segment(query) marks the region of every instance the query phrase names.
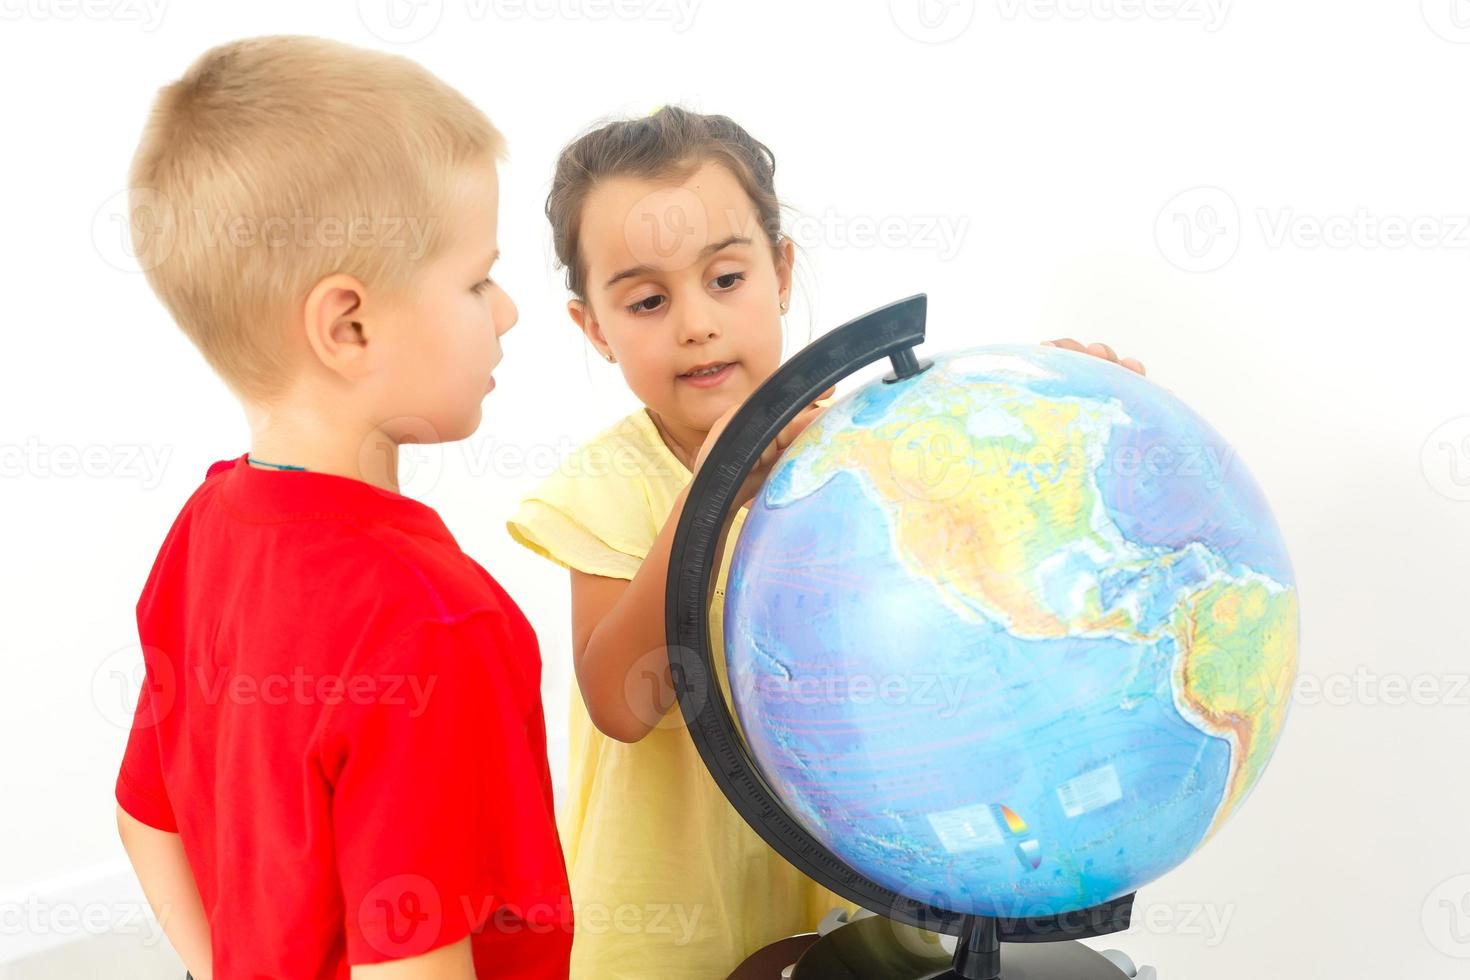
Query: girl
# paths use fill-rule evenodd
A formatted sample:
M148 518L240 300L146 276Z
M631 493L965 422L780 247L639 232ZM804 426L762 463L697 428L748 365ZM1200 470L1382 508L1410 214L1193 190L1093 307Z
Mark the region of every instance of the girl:
M676 711L665 650L664 611L670 549L692 476L735 409L779 366L795 248L782 233L771 151L728 118L666 107L646 118L611 123L572 142L559 157L546 210L570 293L569 316L608 363L616 363L643 407L596 436L526 499L507 526L517 541L570 570L574 667L577 681L570 712L570 770L561 831L576 914L571 976L591 980L701 980L725 976L758 948L792 934L811 931L827 911L847 904L794 869L744 823L709 776ZM781 451L822 409L814 403L785 428L740 490L744 502L758 490ZM740 510L729 533L711 609L711 636L721 637L725 572L745 511ZM1103 344L1087 351L1117 361Z

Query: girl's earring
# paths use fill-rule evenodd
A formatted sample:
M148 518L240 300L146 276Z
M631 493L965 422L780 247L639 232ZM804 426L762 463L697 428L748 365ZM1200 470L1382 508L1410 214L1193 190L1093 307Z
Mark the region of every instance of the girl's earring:
M606 356L607 361L610 363L616 363L616 358L612 353L608 353Z
M783 299L780 303L779 309L782 314L787 313L788 305L787 301Z

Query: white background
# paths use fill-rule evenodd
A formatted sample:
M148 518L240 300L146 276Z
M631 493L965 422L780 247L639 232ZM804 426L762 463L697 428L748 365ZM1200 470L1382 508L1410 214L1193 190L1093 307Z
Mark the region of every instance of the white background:
M1170 980L1247 976L1449 978L1470 972L1470 697L1465 588L1470 581L1470 233L1469 2L1254 0L902 0L836 4L652 0L419 0L352 4L0 1L4 189L0 355L0 654L0 964L111 924L125 934L108 975L161 955L130 921L137 906L113 827L112 786L132 705L118 682L137 664L132 607L165 530L209 463L247 448L243 417L165 315L121 245L119 195L150 97L210 44L257 33L315 33L410 55L471 96L510 138L512 158L502 172L502 280L522 311L480 431L466 443L415 453L405 491L437 507L466 549L505 583L536 625L543 646L553 769L562 773L569 652L565 574L511 543L502 524L517 500L578 441L634 407L613 368L595 358L568 320L541 208L556 151L596 119L676 102L731 115L773 148L802 266L789 347L872 307L920 290L930 294L929 349L1072 336L1109 342L1202 413L1233 443L1269 496L1294 557L1303 606L1302 689L1270 771L1234 822L1184 866L1140 891L1134 930L1114 942ZM11 975L68 976L53 955Z

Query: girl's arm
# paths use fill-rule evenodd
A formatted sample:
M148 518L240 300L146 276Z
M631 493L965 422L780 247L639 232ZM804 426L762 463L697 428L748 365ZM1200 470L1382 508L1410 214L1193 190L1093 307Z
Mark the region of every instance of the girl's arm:
M152 910L172 945L195 980L212 980L212 960L209 924L204 912L194 877L186 859L180 835L160 830L138 821L119 806L117 812L119 834Z
M675 701L666 648L665 615L666 589L672 544L687 498L688 486L676 498L671 513L631 581L571 571L573 654L577 680L592 722L604 734L624 742L638 742L656 726ZM800 412L767 448L736 495L743 506L762 486L781 453L824 409L813 405ZM694 467L696 473L736 409L732 409L711 428ZM722 555L734 514L727 517L714 554ZM831 396L831 388L817 400Z
M665 595L672 541L687 498L687 486L677 497L669 517L632 581L589 574L573 569L571 575L573 651L576 677L593 724L606 735L624 742L637 742L650 732L675 701L668 663L665 627Z

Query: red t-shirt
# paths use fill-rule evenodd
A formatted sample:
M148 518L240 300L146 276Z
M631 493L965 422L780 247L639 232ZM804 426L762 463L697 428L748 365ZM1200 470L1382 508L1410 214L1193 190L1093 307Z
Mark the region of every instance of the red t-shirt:
M346 477L253 468L242 458L215 464L168 533L136 608L147 673L115 791L119 804L140 822L180 834L210 922L216 978L346 978L350 966L418 955L470 935L479 977L566 978L573 921L565 868L555 827L539 689L540 661L535 635L518 607L489 574L463 553L431 507Z

